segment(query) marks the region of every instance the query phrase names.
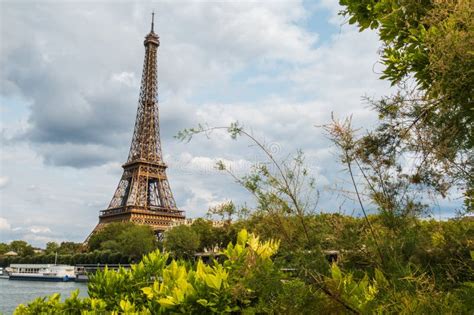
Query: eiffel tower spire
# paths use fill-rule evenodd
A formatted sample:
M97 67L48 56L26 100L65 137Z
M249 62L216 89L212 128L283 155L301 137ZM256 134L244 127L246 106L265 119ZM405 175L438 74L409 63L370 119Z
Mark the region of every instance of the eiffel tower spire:
M143 160L145 161L162 162L159 127L158 102L157 54L157 51L160 43L158 35L154 33L154 21L152 20L151 32L145 38L144 44L145 46L145 55L138 108L133 138L127 163Z
M154 13L153 13L150 33L146 35L144 43L145 49L145 54L139 99L134 131L127 162L123 166L124 172L113 197L107 209L101 211L99 218L99 224L94 231L99 229L109 222L120 221L128 221L152 226L154 230L161 231L165 230L176 221L185 220L184 211L178 210L166 175L166 165L163 160L161 148L159 118L157 63L157 52L160 44L159 37L154 31Z
M155 14L153 10L152 14L152 18L151 29L151 33L154 33L154 14Z

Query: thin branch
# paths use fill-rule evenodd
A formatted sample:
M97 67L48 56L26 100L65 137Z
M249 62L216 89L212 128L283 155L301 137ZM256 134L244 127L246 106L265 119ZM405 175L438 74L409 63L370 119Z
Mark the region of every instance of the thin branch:
M374 230L372 225L369 220L364 206L361 199L353 173L352 168L348 154L346 153L346 164L347 164L351 179L361 208L365 219L367 223L377 248L378 253L383 264L384 260L382 252L378 243L377 237Z

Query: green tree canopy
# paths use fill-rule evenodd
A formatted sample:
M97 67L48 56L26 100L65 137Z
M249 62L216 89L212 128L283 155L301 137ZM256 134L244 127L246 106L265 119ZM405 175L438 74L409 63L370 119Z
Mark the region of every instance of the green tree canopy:
M78 252L82 249L82 243L68 242L61 242L58 249L57 249L59 254L74 254Z
M140 225L134 225L129 228L123 231L119 234L117 238L117 242L120 246L119 252L135 260L140 259L142 255L143 255L152 251L156 248L156 238L154 232L150 226Z
M416 165L415 171L410 175L413 182L433 187L444 196L451 187L458 185L465 190L467 209L473 209L474 178L472 174L474 137L474 108L473 104L474 90L474 0L443 1L430 0L339 0L344 9L341 13L349 18L348 23L358 25L361 31L369 28L377 30L382 44L380 60L384 67L382 78L400 86L399 92L394 96L386 97L379 101L371 101L378 113L382 123L375 132L366 137L365 149L366 162L372 162L379 156L385 156L387 162L396 154L411 153ZM410 80L414 80L416 88L411 87Z
M12 241L9 246L10 250L15 252L19 254L21 256L30 256L34 255L34 250L32 246L25 241L19 240L14 240L16 241Z
M8 248L10 248L8 244L4 243L0 243L0 255L1 255L9 251L10 249Z
M192 223L191 228L197 234L200 241L199 244L198 250L201 251L205 248L209 249L218 244L217 235L215 229L210 221L202 218L198 218Z
M56 242L47 242L45 250L46 254L54 254L58 251L59 247L59 244Z
M129 257L133 260L139 259L142 255L147 253L156 248L156 238L153 230L149 226L141 225L137 225L130 222L115 222L107 225L101 230L91 236L88 245L90 250L110 250L114 252L118 252Z
M101 248L102 243L111 240L115 240L120 233L125 230L133 226L133 223L127 222L115 222L106 225L103 229L93 234L90 238L88 242L88 246L90 250L97 250Z
M183 225L179 225L165 232L164 243L165 248L175 255L177 257L182 257L191 258L198 249L200 245L200 241L199 234L189 226Z

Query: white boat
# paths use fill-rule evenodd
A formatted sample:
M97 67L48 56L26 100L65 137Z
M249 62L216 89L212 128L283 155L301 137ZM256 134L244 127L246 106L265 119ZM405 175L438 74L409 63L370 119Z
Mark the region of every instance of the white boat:
M4 269L3 267L0 267L0 279L7 279L9 278L8 274Z
M76 277L75 272L74 266L66 265L44 264L11 264L6 270L8 273L10 280L33 280L42 281L74 281Z

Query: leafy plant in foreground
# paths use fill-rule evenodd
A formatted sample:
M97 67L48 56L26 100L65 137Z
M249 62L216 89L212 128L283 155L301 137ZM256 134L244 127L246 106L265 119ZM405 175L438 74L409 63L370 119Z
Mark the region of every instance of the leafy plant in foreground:
M261 287L271 281L274 285L277 293L283 285L281 275L274 266L271 258L278 249L279 243L275 241L261 242L258 237L242 229L234 246L231 242L223 252L227 259L224 263L220 264L216 262L212 265L206 265L200 261L194 265L182 260L169 260L169 254L156 251L144 257L140 263L132 266L130 270L122 268L116 271L106 269L91 276L88 288L89 298L79 298L76 291L62 303L58 293L48 298L39 298L26 305L19 305L14 314L51 314L64 313L68 314L109 313L113 314L120 313L158 314L179 313L232 313L267 304L261 300L265 298L271 300L272 296L264 291L271 287Z

